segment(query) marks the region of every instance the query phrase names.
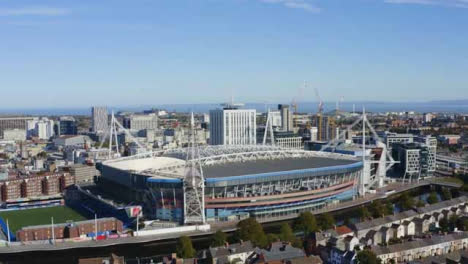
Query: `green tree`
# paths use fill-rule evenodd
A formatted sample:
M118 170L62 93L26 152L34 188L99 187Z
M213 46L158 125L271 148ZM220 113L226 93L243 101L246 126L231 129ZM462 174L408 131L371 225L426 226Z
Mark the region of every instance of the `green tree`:
M448 221L450 230L454 230L457 226L457 225L459 218L457 215L453 214L454 215L450 216Z
M416 207L421 208L419 207L424 207L425 205L424 201L419 199L418 199L416 203Z
M281 225L279 237L282 241L291 242L292 244L296 238L291 227L286 223L284 223Z
M335 219L334 218L331 214L327 213L326 213L319 215L318 221L317 221L319 226L322 230L326 230L334 227L335 223Z
M191 258L195 257L196 253L195 249L193 247L191 239L187 236L181 236L178 240L177 246L176 248L177 256L181 258Z
M227 239L227 237L225 233L220 230L218 230L212 237L212 241L211 245L214 247L217 247L222 246L226 243Z
M394 212L394 207L392 203L391 202L387 202L385 203L384 214L387 215L392 215Z
M449 223L448 221L445 217L443 218L439 221L439 226L442 232L448 232L449 230Z
M402 210L408 210L412 209L415 205L415 202L413 198L408 195L410 194L407 193L405 193L399 197L399 201L398 203Z
M432 191L429 195L427 199L427 201L429 204L433 204L438 202L438 200L437 193L434 191Z
M269 244L280 241L280 239L278 235L277 234L269 233L265 236L267 236L267 243Z
M299 216L299 217L295 219L293 226L294 226L294 230L304 232L305 236L312 232L316 232L319 228L318 229L317 221L315 217L312 213L307 211L308 212L302 212Z
M367 208L368 207L361 207L359 208L358 209L358 213L361 220L362 221L364 221L370 218L371 218L371 214Z
M376 218L383 217L384 215L384 209L385 209L382 205L382 203L378 200L376 200L372 202L369 207L369 208L370 213L371 211L372 217Z
M443 188L442 191L442 199L444 200L448 200L452 199L452 194L448 188Z
M381 262L382 261L378 258L377 257L375 253L368 249L365 249L358 252L356 257L357 261L357 263L362 264L380 264Z
M460 218L457 223L457 227L459 230L468 231L468 219L464 218Z
M264 232L263 227L253 218L249 218L241 221L237 224L238 229L236 233L236 238L239 240L250 241L255 245L260 247L264 247L268 245L268 243L266 235Z

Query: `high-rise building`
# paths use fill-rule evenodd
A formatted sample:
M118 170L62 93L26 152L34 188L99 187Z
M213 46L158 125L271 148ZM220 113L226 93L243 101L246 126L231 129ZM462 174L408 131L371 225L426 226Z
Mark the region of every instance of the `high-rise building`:
M328 141L336 139L339 135L339 129L336 125L334 117L323 115L321 116L322 117L318 116L315 118L315 125L317 128L317 140L320 141Z
M256 110L252 109L238 109L242 105L230 103L231 104L223 104L223 109L210 110L210 145L243 145L256 144Z
M34 117L0 117L0 138L3 138L3 131L5 130L16 129L27 130L27 122L34 119L32 118Z
M108 125L109 127L108 121L108 117L107 108L105 107L92 107L92 130L93 132L102 133L108 130Z
M158 128L158 117L156 114L152 113L153 114L141 115L132 115L124 118L123 122L123 126L126 128L133 130L138 130L138 131L147 129L152 130L157 130Z
M63 116L65 117L60 117L59 121L56 123L55 127L55 131L56 135L60 136L63 135L77 135L78 131L76 121L73 117Z
M393 144L400 143L406 144L409 143L413 143L414 141L414 135L410 134L406 134L390 133L386 133L385 138L386 144L388 149L391 151Z
M435 138L430 136L426 137L417 137L416 142L410 143L393 143L392 154L394 159L400 162L395 165L395 169L404 174L405 179L418 179L421 177L429 177L434 175L436 168L436 156L437 142Z
M281 130L284 131L293 131L293 116L291 111L289 105L279 104L278 107L279 112L280 110L281 116L281 123L282 121Z
M47 140L54 136L54 121L47 118L34 118L33 120L29 120L27 123L27 133L29 137L34 136L34 137L38 137L40 139L45 139Z

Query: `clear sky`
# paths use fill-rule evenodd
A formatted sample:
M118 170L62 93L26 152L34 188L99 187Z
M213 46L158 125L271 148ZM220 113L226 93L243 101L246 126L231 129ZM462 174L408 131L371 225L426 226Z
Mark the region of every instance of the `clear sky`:
M342 95L345 101L366 100L394 101L452 99L468 99L468 0L166 0L0 0L0 108L41 107L76 107L94 105L129 105L179 103L211 103L228 100L232 93L238 101L261 102L290 102L294 96L300 101L315 101L314 87L318 89L324 100L334 101ZM305 80L309 83L305 89L300 89Z

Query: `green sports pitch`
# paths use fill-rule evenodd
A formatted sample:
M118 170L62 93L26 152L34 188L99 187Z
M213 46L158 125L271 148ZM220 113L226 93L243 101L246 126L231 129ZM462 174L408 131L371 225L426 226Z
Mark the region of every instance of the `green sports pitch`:
M27 209L11 211L6 211L0 212L0 216L6 224L8 218L9 226L11 232L16 233L16 231L26 226L39 225L51 224L51 217L55 218L54 219L54 223L65 223L68 221L79 221L86 220L86 218L77 212L70 208L65 206L54 206L56 207L37 208L31 209Z

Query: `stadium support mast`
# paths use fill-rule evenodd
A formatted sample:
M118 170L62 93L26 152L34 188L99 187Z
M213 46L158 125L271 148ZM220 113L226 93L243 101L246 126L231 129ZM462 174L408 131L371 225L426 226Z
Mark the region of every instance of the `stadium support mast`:
M362 115L344 130L340 134L338 137L322 147L320 151L330 150L334 153L334 150L344 137L347 130L350 130L360 123L362 124L362 151L363 171L361 176L361 180L359 185L360 193L365 193L367 189L375 185L382 187L386 178L386 172L398 161L395 161L386 147L386 145L377 133L367 117L365 110L363 107ZM366 136L367 132L365 128L369 128L369 139L374 139L378 147L383 148L383 155L379 161L372 161L367 157L366 144ZM374 163L381 165L375 174L370 175L370 166Z
M200 155L198 146L196 142L196 137L194 117L192 112L191 119L191 131L189 143L187 150L185 176L183 184L184 194L184 224L205 224L204 192L204 180L202 167L199 159Z
M112 159L112 154L113 144L115 144L115 146L117 154L119 154L118 132L119 131L124 131L124 132L138 147L142 149L146 149L146 147L142 146L137 139L134 138L129 131L122 126L115 117L114 113L112 110L111 118L111 122L109 127L109 131L106 131L102 140L99 148L101 149L107 137L108 139L108 159Z
M271 114L270 109L268 109L266 125L265 123L265 129L263 141L263 145L265 145L267 140L267 135L269 131L270 133L271 145L274 146L275 144L274 133L272 125L273 120L272 120L273 118Z

